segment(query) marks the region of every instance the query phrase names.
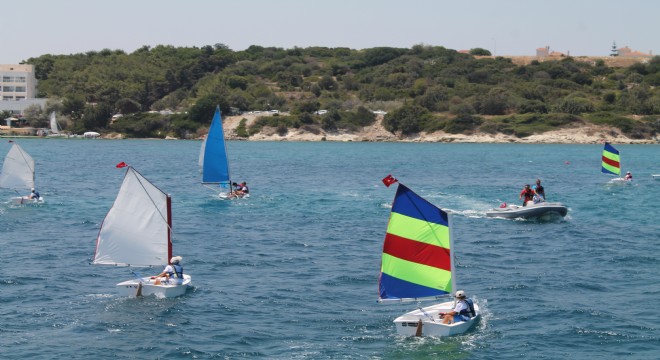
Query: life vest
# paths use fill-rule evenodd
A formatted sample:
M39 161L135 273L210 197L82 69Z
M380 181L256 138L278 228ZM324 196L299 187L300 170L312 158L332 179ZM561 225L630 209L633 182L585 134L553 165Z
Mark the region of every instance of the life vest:
M173 264L172 267L175 270L172 272L168 272L168 276L171 278L175 277L176 276L178 278L183 279L183 268L182 266L177 264Z
M249 189L248 189L247 185L243 185L245 186L242 186L241 191L242 189L242 192L246 194L249 193Z
M474 305L472 300L470 299L463 299L465 300L460 300L461 302L465 302L468 308L466 309L462 309L459 313L459 315L462 315L470 317L470 318L476 316L476 313L474 309Z

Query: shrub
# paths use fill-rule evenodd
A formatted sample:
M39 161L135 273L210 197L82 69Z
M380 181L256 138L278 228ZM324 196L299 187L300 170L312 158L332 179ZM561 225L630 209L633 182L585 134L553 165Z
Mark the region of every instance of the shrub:
M455 134L467 132L471 132L484 122L479 116L471 115L461 115L453 119L447 121L444 129L446 132Z

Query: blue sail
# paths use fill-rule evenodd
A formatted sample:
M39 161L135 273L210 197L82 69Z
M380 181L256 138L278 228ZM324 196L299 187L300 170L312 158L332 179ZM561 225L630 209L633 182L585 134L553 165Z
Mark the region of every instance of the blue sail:
M211 125L210 129L202 149L203 153L202 170L203 174L202 179L202 184L228 184L230 180L229 164L228 163L226 146L222 124L220 108L217 106Z

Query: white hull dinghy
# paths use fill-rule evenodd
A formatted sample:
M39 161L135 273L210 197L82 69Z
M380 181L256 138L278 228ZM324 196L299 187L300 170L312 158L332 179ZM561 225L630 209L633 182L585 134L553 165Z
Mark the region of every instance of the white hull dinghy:
M145 277L138 279L129 280L116 284L116 290L120 296L132 297L136 296L138 289L142 283L141 295L146 296L153 295L160 298L170 298L184 295L191 283L191 276L184 273L182 283L180 284L160 282L162 284L155 284L155 280L150 277Z
M477 316L473 317L468 321L457 322L450 324L442 324L442 318L441 313L445 313L453 310L455 303L451 301L437 304L412 311L405 314L395 319L397 334L405 336L415 336L420 325L419 321L422 321L421 326L423 335L428 336L443 337L457 335L464 333L471 329L478 321L480 312L479 306L475 303L473 306Z
M172 261L172 221L171 198L145 178L131 166L121 162L117 167L127 167L126 174L114 203L103 222L97 238L95 255L92 263L96 265L104 265L142 267L160 267L161 269ZM183 273L183 278L168 279L145 277L121 282L115 286L120 295L129 297L151 295L161 298L176 297L184 294L191 283L191 276Z
M435 300L450 297L456 288L456 277L453 242L451 234L451 222L448 214L424 199L402 184L399 184L391 211L384 243L379 281L379 303L399 302L416 302L426 300ZM456 303L448 301L411 311L394 319L398 335L409 336L434 336L438 337L462 334L474 326L480 319L480 308L470 300L466 300L473 304L474 313L468 313L466 321L460 321L450 324L443 324L439 314L454 311ZM382 180L388 186L398 181L390 176Z

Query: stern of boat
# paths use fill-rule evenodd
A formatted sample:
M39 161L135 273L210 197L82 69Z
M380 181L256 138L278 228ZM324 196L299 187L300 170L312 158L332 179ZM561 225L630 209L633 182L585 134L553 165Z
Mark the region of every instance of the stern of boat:
M478 305L474 304L476 316L467 321L450 324L442 324L442 319L439 314L451 311L453 308L453 302L447 302L423 308L422 310L418 309L405 314L395 319L394 321L398 335L407 336L416 336L419 320L422 320L422 336L444 337L461 334L467 331L475 325L480 320L480 313Z
M154 284L154 280L149 277L145 277L140 279L135 279L122 282L117 284L116 287L117 291L120 296L132 297L136 297L140 282L142 282L142 296L149 296L153 295L159 298L169 298L184 295L191 283L191 276L184 273L184 278L182 284L178 284L170 283L171 284L162 283L158 285Z

